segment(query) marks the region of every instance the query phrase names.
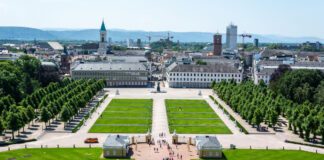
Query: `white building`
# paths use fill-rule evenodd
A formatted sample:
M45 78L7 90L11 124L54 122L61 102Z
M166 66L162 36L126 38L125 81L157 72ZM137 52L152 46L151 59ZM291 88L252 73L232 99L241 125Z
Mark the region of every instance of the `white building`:
M127 47L134 47L134 40L132 39L127 39Z
M278 65L284 64L289 65L292 70L301 69L319 70L324 71L324 63L322 62L305 62L307 61L299 62L294 62L288 61L290 62L284 61L277 61L264 60L256 62L254 69L254 83L257 84L262 79L267 84L269 84L272 73L280 66Z
M237 50L237 26L236 26L232 24L231 23L228 27L227 25L226 34L226 46L228 49Z
M102 21L102 24L100 30L100 40L99 44L98 53L101 55L105 55L107 52L107 31L105 27L104 21Z
M219 82L223 80L230 81L231 79L235 79L237 83L242 82L242 74L237 67L235 67L233 63L208 63L207 65L185 64L178 64L174 63L168 67L166 71L166 77L169 87L174 88L181 88L185 87L190 88L209 88L212 81Z
M120 86L135 87L146 87L148 84L148 79L149 71L145 65L141 63L123 62L114 62L110 63L98 62L93 63L85 63L75 64L72 68L71 72L72 78L76 80L85 79L87 80L92 78L95 79L100 79L104 78L107 82L107 86L112 87Z

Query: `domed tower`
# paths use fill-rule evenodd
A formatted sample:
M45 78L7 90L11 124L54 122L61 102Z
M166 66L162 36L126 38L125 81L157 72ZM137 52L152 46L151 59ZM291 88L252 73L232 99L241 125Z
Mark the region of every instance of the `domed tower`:
M107 52L107 31L103 20L101 25L100 32L100 38L98 52L101 55L105 55Z

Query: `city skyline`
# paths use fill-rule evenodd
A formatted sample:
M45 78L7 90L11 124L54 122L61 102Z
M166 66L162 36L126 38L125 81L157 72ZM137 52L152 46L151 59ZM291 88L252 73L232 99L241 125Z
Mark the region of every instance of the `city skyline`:
M0 26L17 26L37 28L52 28L79 29L98 28L103 17L108 29L144 30L147 31L164 31L187 32L193 31L202 32L225 33L226 27L232 22L238 26L238 33L249 33L273 35L279 35L295 37L306 37L310 36L324 38L324 22L320 21L321 6L323 6L324 2L317 0L299 2L288 0L283 2L279 1L274 2L250 0L242 2L237 0L227 1L212 1L208 0L196 1L191 0L187 1L181 0L175 1L156 1L152 2L145 0L134 1L127 0L117 1L101 1L103 0L88 1L62 0L33 0L21 3L16 0L4 0L0 2Z

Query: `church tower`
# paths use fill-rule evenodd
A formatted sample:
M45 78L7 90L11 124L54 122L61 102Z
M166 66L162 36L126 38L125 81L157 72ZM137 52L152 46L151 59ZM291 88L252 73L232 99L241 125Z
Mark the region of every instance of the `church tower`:
M105 55L107 52L107 31L103 20L101 25L100 32L100 40L99 44L98 53L101 55Z

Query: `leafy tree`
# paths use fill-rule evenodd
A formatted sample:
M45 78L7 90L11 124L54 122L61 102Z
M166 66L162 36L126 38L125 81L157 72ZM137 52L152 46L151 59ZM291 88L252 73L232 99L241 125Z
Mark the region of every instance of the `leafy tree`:
M50 120L51 116L51 114L47 108L48 107L42 107L40 114L40 120L45 123L45 127L47 128L47 127L46 123Z
M315 90L314 98L313 98L316 104L318 104L322 106L324 106L324 80L322 80Z
M24 79L22 85L23 90L25 95L29 95L33 93L34 89L33 87L32 80L29 74L25 74L24 77Z
M197 60L196 63L196 65L207 65L207 62L201 61L202 60Z
M69 108L67 107L69 106L63 106L62 110L60 114L61 121L66 122L68 122L70 118L71 113ZM64 127L65 129L65 124Z
M277 84L280 78L284 76L287 71L292 71L291 67L289 66L291 65L284 64L280 64L276 70L275 68L275 71L271 74L270 79L270 87L272 90L277 92L279 88L278 89L278 84Z
M263 116L261 111L258 107L258 109L256 109L255 113L254 111L252 122L258 126L258 130L260 126L260 124L263 120L263 117L261 116Z
M8 115L7 115L5 120L6 120L7 127L5 128L12 130L12 139L16 138L14 136L14 132L18 130L19 130L21 122L20 118L19 117L18 113L9 112Z
M36 114L33 107L30 105L29 106L28 104L27 109L26 111L28 112L26 112L31 122L32 121L33 123L33 119L37 118L36 117Z
M5 125L3 120L1 118L0 121L0 134L2 134L5 129Z
M320 115L318 132L319 132L321 136L324 137L324 115L322 112ZM321 143L324 144L324 138L323 138L322 138Z

